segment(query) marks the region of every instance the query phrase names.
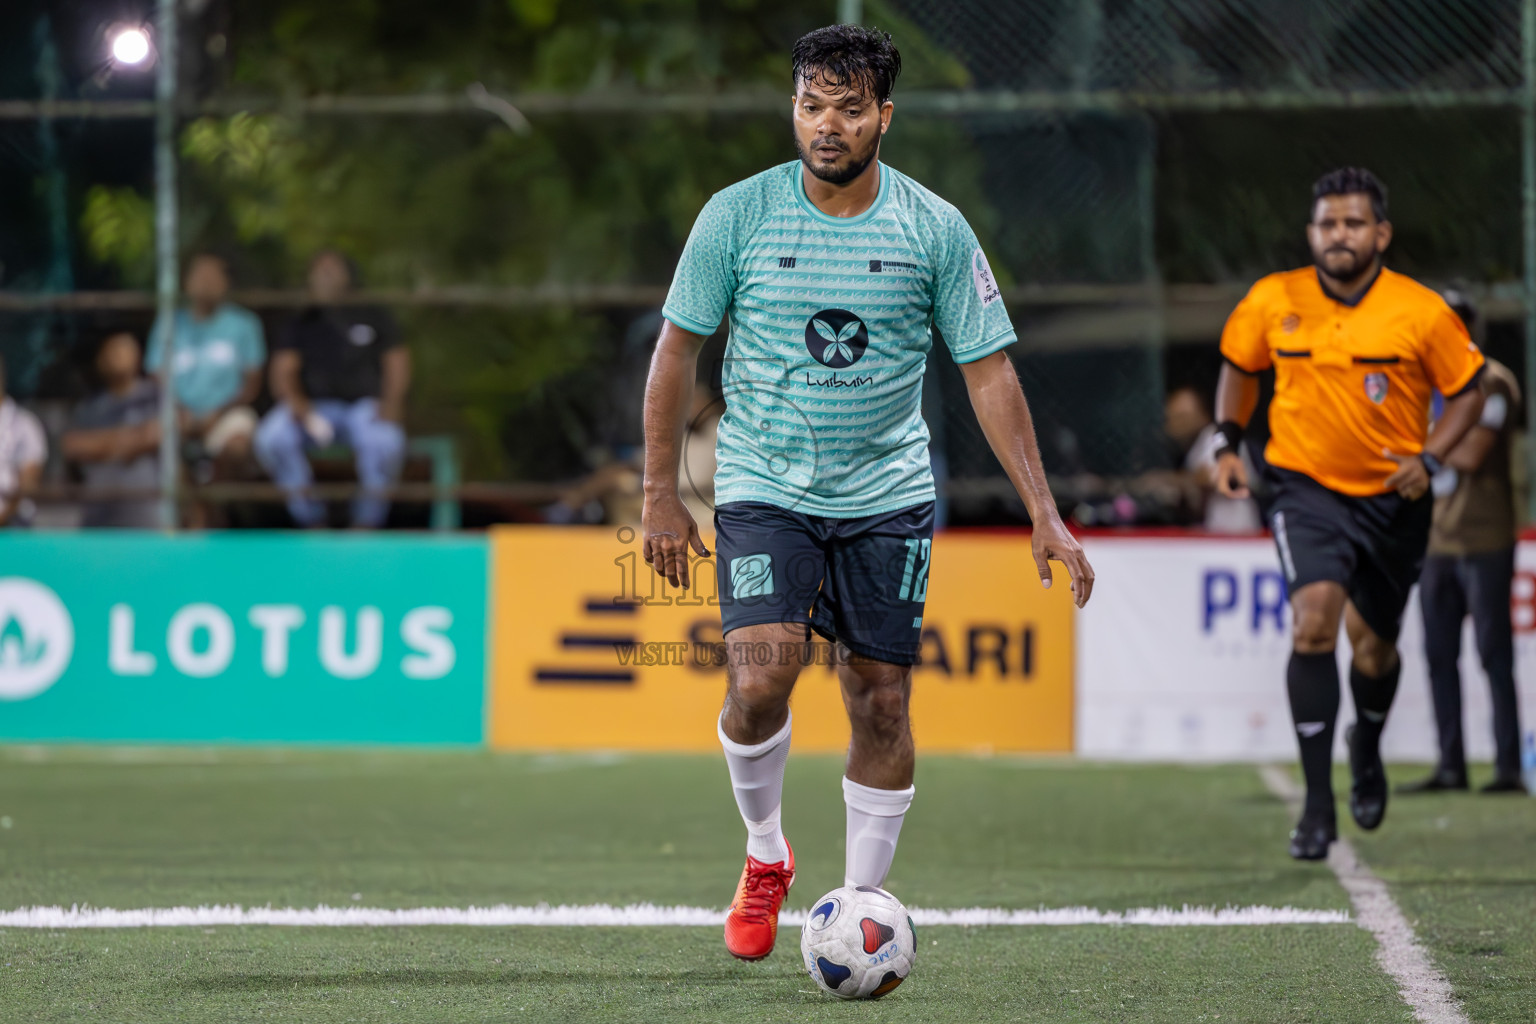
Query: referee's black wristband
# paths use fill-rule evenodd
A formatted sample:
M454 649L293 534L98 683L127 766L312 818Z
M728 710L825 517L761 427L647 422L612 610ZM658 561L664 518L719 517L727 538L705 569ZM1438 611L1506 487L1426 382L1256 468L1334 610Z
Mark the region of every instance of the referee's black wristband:
M1427 473L1432 477L1438 474L1443 468L1443 463L1436 457L1427 451L1422 451L1419 456L1424 467Z
M1223 454L1239 452L1245 429L1234 421L1227 420L1217 424L1215 440L1211 453L1212 459L1219 459Z

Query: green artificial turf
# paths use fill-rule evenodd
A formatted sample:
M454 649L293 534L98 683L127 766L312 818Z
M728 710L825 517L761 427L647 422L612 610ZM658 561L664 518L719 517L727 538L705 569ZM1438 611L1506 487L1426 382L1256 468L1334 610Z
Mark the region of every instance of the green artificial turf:
M0 931L2 1018L8 1021L213 1021L270 1019L316 1021L799 1021L1044 1022L1067 1021L1410 1022L1387 979L1371 968L1371 939L1353 926L1296 926L1285 928L1172 928L922 929L918 965L909 982L879 1003L846 1004L822 996L798 967L794 930L787 931L775 956L759 964L738 964L723 953L716 929L521 928L305 929L236 928L24 934Z
M1363 859L1385 880L1419 938L1445 972L1472 1020L1536 1024L1536 799L1517 795L1482 795L1474 792L1393 797L1387 821L1379 831L1353 839ZM1425 771L1398 769L1391 774L1398 779L1413 779Z
M714 928L244 928L46 931L0 929L0 1020L400 1020L1409 1021L1412 1017L1374 961L1372 937L1353 925L1229 927L921 928L918 967L909 983L879 1004L842 1005L817 994L798 968L798 930L786 928L774 957L752 966L729 959ZM13 748L0 750L0 907L79 903L118 908L211 904L390 907L612 902L724 906L740 871L742 836L721 761L716 757L500 756L481 753L144 750ZM890 889L913 906L1097 907L1275 905L1347 910L1347 899L1325 866L1296 864L1283 853L1289 817L1249 767L1186 768L1004 759L923 758ZM1418 821L1452 847L1461 826L1440 829L1429 802L1418 811L1400 802L1386 830L1359 847L1390 883L1478 1021L1533 1021L1510 1013L1530 979L1530 932L1499 940L1526 965L1489 972L1488 956L1464 945L1480 916L1469 894L1496 879L1505 904L1536 889L1530 858L1457 849L1468 878L1448 885L1428 852ZM841 881L843 817L837 758L792 757L784 820L801 868L790 905L802 907ZM1480 846L1531 844L1531 825L1479 818ZM1500 925L1512 936L1523 922L1511 908Z

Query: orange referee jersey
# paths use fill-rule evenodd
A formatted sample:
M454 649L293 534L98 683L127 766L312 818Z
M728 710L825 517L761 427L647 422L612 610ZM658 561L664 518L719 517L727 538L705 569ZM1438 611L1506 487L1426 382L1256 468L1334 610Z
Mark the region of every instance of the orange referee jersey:
M1330 489L1353 497L1381 494L1397 465L1382 454L1384 448L1400 456L1421 453L1427 433L1432 390L1455 396L1474 381L1485 360L1461 321L1437 293L1385 268L1356 302L1343 302L1324 290L1314 267L1271 274L1257 282L1228 318L1221 340L1221 354L1238 369L1252 373L1275 367L1275 393L1269 412L1271 438L1265 452L1269 464L1308 475Z

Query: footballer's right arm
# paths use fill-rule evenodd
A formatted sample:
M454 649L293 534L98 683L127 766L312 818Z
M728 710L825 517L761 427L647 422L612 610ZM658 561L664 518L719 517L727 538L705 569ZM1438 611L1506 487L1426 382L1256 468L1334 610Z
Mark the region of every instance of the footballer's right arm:
M686 589L689 585L689 548L703 556L709 555L696 524L679 495L679 472L681 441L696 374L698 352L706 339L665 319L651 363L644 401L645 462L642 522L642 554L646 562L672 584Z

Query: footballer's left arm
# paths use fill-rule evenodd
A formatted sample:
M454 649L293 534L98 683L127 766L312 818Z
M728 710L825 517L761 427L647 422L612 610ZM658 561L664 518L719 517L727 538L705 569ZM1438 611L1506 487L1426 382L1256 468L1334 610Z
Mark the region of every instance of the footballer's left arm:
M1078 608L1089 600L1095 575L1076 539L1067 531L1058 513L1043 470L1030 411L1012 363L1001 350L972 361L960 364L972 405L990 445L1025 504L1033 524L1032 545L1043 586L1050 587L1052 573L1047 562L1054 558L1066 567Z

